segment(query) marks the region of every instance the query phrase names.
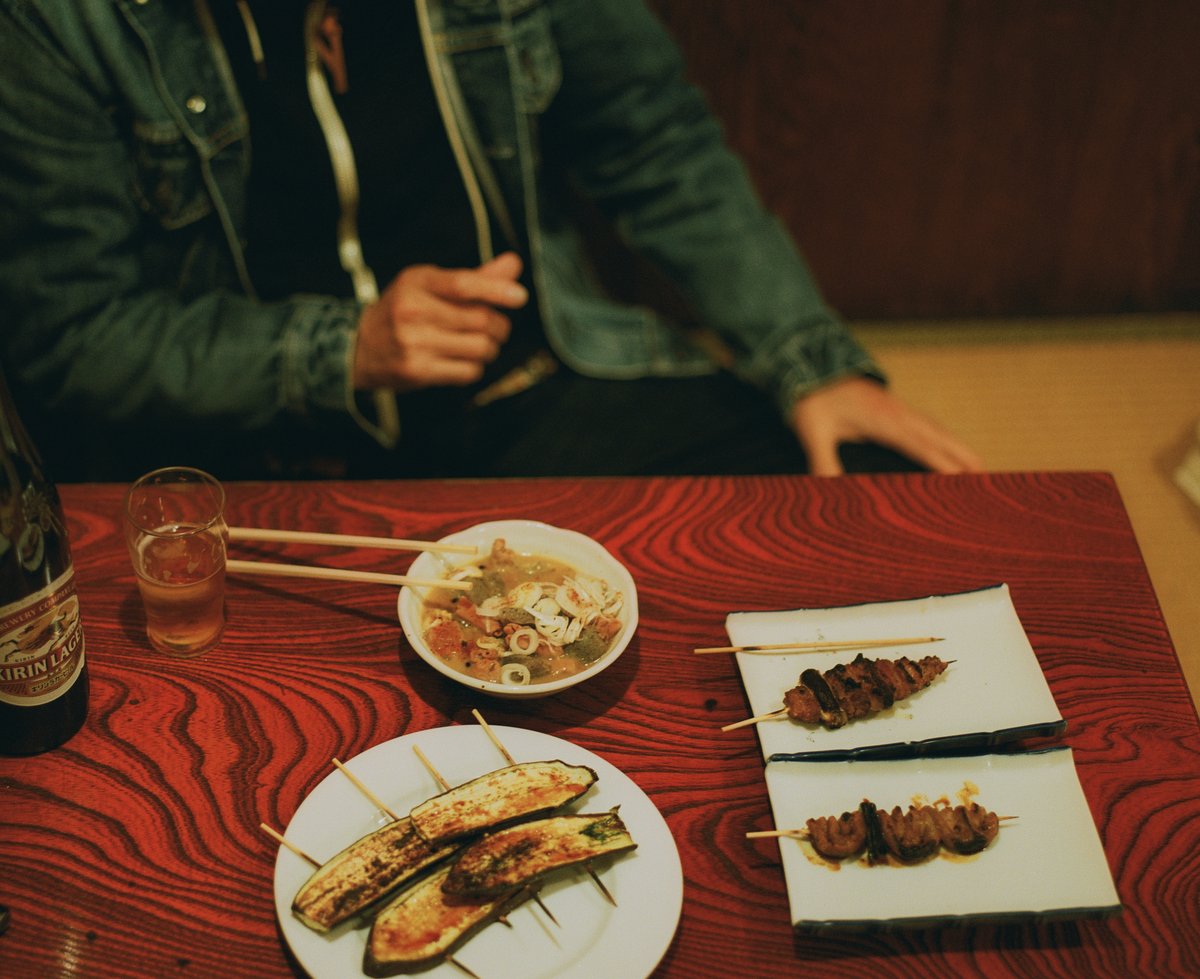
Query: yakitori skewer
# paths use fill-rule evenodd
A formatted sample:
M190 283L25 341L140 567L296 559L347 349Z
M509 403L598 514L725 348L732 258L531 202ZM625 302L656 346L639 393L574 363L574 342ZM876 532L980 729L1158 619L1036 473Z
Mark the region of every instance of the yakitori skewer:
M894 858L903 864L921 863L931 858L941 849L953 854L973 855L989 847L999 834L1000 823L1016 817L999 816L977 803L910 805L906 811L895 805L890 811L878 807L868 799L863 799L858 808L840 815L809 818L803 829L782 829L747 832L746 838L791 838L808 842L819 855L834 862L865 855L870 865L883 864Z
M473 708L472 713L489 738L505 758L510 765L516 765L515 760L477 709ZM611 893L590 865L584 865L587 872L599 889L604 897L615 907L617 903Z
M836 730L855 720L868 718L904 701L930 686L955 661L927 655L915 661L903 655L895 659L868 659L860 651L852 662L836 664L828 670L806 669L801 672L798 683L784 693L782 708L724 726L721 730L728 731L750 724L785 717L811 724L819 724L829 730Z
M879 648L891 646L912 645L943 641L943 637L908 637L855 640L819 641L803 641L787 643L719 646L694 648L695 654L737 653L823 652L850 649Z
M811 833L805 828L794 828L790 829L780 829L756 831L749 831L744 834L747 839L768 838L786 838L800 840L807 840ZM1000 822L1018 819L1014 814L996 817Z

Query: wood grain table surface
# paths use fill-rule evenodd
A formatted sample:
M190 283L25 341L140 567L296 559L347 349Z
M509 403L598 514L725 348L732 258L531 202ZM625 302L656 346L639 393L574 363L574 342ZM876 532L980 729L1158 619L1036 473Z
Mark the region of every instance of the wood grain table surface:
M151 650L119 523L123 486L62 485L72 540L92 683L89 721L67 745L35 758L0 758L0 900L12 917L0 941L0 976L302 976L276 920L272 881L278 847L259 830L262 822L283 828L331 765L403 734L472 721L474 707L491 722L554 735L594 752L630 776L664 815L680 853L684 875L683 917L655 976L1200 976L1200 727L1118 490L1103 473L1018 473L969 476L727 477L471 481L236 483L227 484L229 524L429 540L487 519L530 518L585 532L627 565L638 585L640 624L627 652L587 685L535 702L502 701L471 693L421 663L398 628L395 587L297 579L229 578L227 628L220 646L195 659L168 659ZM720 732L721 725L747 717L747 699L733 658L693 655L694 646L723 644L728 611L836 606L968 591L1004 581L1068 727L1066 736L1123 905L1119 915L1095 920L1028 921L816 935L792 930L777 843L744 835L773 825L754 728ZM411 558L387 552L292 545L233 544L236 556L401 571Z

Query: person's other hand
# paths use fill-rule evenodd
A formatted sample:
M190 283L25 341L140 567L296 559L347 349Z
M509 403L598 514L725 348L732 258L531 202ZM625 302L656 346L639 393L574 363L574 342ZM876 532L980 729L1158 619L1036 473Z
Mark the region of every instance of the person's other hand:
M978 471L983 467L981 461L971 449L937 423L889 393L882 385L868 378L854 377L839 380L811 392L797 401L792 411L793 426L808 458L810 474L826 476L839 475L844 471L838 455L838 445L849 442L872 442L892 449L933 471L947 473Z
M399 272L376 302L365 307L359 321L354 362L354 384L356 388L389 388L400 391L442 385L466 385L479 379L510 334L511 322L502 310L518 309L528 301L528 292L518 281L523 266L519 256L509 251L473 269L449 269L431 265L413 265Z

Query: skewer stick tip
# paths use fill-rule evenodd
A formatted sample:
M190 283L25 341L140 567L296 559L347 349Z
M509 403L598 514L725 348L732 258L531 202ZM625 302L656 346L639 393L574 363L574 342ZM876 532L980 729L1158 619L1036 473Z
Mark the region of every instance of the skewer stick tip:
M537 891L531 889L531 895L533 899L552 922L557 926L562 927L554 915L543 901Z
M260 828L278 843L315 867L320 867L321 863L309 855L289 841L280 833L264 822L260 824Z
M398 821L400 817L380 799L337 758L332 758L332 764L370 801L381 811L394 821Z
M413 751L444 791L448 791L451 786L436 768L424 753L419 746L413 744Z
M616 907L617 903L614 897L601 879L592 867L589 864L586 868L587 872L590 876L602 894L610 904Z
M445 957L445 961L459 970L471 979L481 979L479 975L458 961L454 956L447 954Z
M787 715L787 708L781 708L774 711L746 719L722 726L721 731L726 732L761 722L769 720L781 719Z
M516 763L514 758L495 734L491 727L477 708L472 708L472 713L477 722L478 722L494 745L501 753L507 761L509 765L515 765Z

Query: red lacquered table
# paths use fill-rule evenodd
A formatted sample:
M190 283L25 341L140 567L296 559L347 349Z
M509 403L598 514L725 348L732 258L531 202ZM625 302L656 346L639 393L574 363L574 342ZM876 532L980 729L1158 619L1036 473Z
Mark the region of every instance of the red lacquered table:
M397 626L393 588L324 581L230 578L227 601L230 622L220 647L195 660L169 660L150 650L118 522L123 486L62 486L73 542L92 678L91 714L83 730L64 747L34 759L0 759L0 903L11 909L11 926L0 939L0 976L285 976L303 973L280 936L271 891L277 848L259 829L262 821L282 828L337 758L345 759L402 734L471 720L476 706L494 723L554 734L600 755L633 778L663 813L677 843L685 873L683 919L656 976L803 975L1200 976L1200 727L1119 494L1105 473L963 475L895 475L824 480L803 477L230 484L228 516L235 525L430 539L483 520L525 516L582 531L602 542L628 566L638 584L642 620L632 645L619 661L589 684L532 705L471 695L418 661ZM815 936L793 932L775 843L745 838L745 830L772 826L755 730L719 731L748 712L734 660L691 653L694 646L722 644L728 611L832 606L966 591L1005 581L1063 715L1079 772L1124 908L1113 918ZM396 571L394 553L271 546L270 558Z

